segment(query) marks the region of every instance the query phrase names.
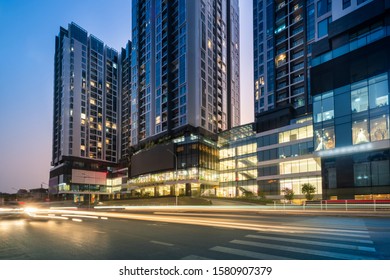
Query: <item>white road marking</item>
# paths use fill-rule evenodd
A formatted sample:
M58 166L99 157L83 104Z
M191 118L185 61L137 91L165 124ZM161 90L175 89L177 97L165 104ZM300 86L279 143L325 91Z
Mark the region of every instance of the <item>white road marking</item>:
M250 251L238 249L231 248L227 247L217 246L210 249L212 251L220 252L239 256L248 257L256 259L271 260L292 260L289 258L266 254Z
M181 259L182 260L213 260L211 259L202 257L195 255L191 255L187 256Z
M374 258L363 256L333 252L318 250L307 249L296 247L284 246L280 245L257 242L238 240L232 240L231 243L236 244L258 247L271 249L284 251L296 253L300 253L319 256L326 257L335 258L335 259L358 260L368 260L377 259L375 258Z
M152 243L160 245L169 246L174 246L174 244L164 242L156 241L153 240L149 242Z
M371 252L376 252L375 248L372 247L360 246L345 244L335 243L325 242L306 240L299 239L293 238L286 238L274 237L266 236L252 235L248 235L245 237L252 238L266 240L280 241L285 242L289 242L302 244L315 245L338 248L355 250Z
M65 214L60 216L67 217L76 217L80 218L95 219L99 219L99 217L98 216L82 215L69 214Z
M319 235L309 234L305 234L304 237L307 238L318 238L322 240L326 240L341 241L352 241L355 243L373 244L374 243L372 240L358 239L345 238L329 236L325 235ZM283 235L291 236L295 236L297 235L287 233ZM260 231L259 233L261 233Z

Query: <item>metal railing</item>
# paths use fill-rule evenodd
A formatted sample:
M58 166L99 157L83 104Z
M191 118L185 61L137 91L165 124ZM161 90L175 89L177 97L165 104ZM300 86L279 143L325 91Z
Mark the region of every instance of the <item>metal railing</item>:
M382 211L390 211L390 200L369 200L365 201L351 200L339 200L335 201L323 200L323 201L304 203L301 205L297 205L285 203L278 203L274 202L273 209L276 210L295 210L304 211L308 210L323 211L367 211L373 212Z

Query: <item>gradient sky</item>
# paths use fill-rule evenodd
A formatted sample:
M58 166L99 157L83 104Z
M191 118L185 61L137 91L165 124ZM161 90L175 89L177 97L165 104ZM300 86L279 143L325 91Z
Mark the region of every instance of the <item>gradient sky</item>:
M39 188L42 183L48 183L51 157L52 122L55 36L58 35L60 26L67 28L69 23L73 21L111 47L120 50L131 37L131 0L0 0L0 7L0 188L0 192L14 193L21 188ZM253 122L253 99L252 88L253 82L252 19L252 0L240 0L241 88L241 124Z

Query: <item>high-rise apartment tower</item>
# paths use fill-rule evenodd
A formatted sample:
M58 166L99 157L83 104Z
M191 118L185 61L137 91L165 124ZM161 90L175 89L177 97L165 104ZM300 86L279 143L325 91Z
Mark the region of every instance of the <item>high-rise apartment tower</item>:
M50 174L50 185L59 187L59 191L75 192L86 190L99 190L99 185L105 185L107 167L118 162L119 97L118 54L115 50L104 45L104 43L74 23L70 23L67 30L61 27L59 34L56 38L55 51L54 99L53 124L52 167Z
M213 133L219 132L240 124L239 45L239 19L238 0L149 0L143 1L133 0L132 5L132 55L131 126L131 145L136 145L149 139L170 135L189 126Z
M328 0L280 0L276 1L264 0L253 0L254 50L254 87L255 113L259 114L273 109L285 107L291 104L298 116L311 111L311 105L309 82L310 78L309 71L311 64L311 45L316 39L326 35L327 26L331 19L331 11L332 1Z

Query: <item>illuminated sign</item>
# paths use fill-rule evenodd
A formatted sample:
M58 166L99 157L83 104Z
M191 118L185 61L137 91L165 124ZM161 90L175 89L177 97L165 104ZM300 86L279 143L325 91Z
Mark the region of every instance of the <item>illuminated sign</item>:
M314 153L320 157L329 157L342 155L347 154L351 154L356 153L373 150L374 146L372 143L366 143L368 144L364 144L352 146L337 148L329 150L322 150Z

